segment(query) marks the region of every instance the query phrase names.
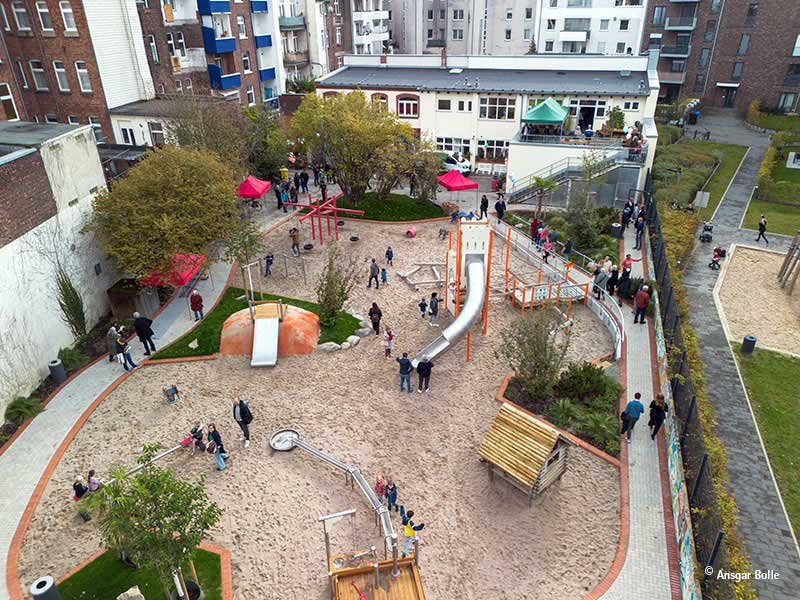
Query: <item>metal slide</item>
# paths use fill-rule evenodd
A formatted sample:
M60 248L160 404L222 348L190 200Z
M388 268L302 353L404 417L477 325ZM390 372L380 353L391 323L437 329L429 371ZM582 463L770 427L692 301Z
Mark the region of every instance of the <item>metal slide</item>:
M441 355L460 340L469 330L480 315L485 300L486 290L486 267L482 254L466 254L467 297L466 301L455 320L445 329L439 337L421 351L412 361L412 365L416 368L422 357L426 356L432 361Z
M254 307L253 325L254 327L251 363L251 367L275 366L277 362L278 341L281 307L277 304L263 304Z

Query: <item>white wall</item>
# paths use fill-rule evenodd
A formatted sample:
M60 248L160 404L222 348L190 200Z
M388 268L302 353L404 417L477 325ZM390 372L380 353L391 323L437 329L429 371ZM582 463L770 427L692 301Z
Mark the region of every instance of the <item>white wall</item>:
M143 34L136 7L135 0L83 0L84 7L107 104L109 109L130 103L155 97L155 89L147 61L143 38Z
M124 140L121 131L122 127L133 129L135 133L135 137L136 145L154 146L148 124L150 122L159 122L165 124L165 119L158 117L146 117L119 115L111 114L111 122L114 135L115 143L120 144L124 144Z

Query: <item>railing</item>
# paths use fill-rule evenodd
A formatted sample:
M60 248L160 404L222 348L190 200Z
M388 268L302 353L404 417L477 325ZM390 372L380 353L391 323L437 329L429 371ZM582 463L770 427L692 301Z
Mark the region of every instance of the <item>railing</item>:
M528 134L520 132L511 140L522 143L539 144L549 144L576 145L584 147L595 147L604 148L617 146L622 148L622 142L620 138L603 138L595 136L588 138L582 135L550 135Z
M305 18L303 14L298 16L283 16L279 17L279 29L296 29L305 28Z
M283 56L284 63L289 64L301 64L309 62L309 54L307 50L297 50L299 51L284 53Z
M696 17L667 17L664 25L665 29L694 29L697 21Z
M666 57L688 57L691 51L691 45L682 45L680 46L663 46L661 49L661 56Z

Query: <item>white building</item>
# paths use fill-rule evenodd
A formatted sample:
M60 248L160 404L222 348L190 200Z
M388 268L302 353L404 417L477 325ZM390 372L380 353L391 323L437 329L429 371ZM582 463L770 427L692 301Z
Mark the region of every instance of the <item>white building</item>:
M330 41L326 33L324 19L327 5L319 0L281 0L279 4L279 27L281 36L283 69L288 79L311 79L322 76L328 72L327 52Z
M350 10L352 25L353 53L358 54L380 54L388 51L389 33L389 12L384 5L385 0L350 0Z
M535 26L538 53L594 53L611 55L638 54L640 50L640 43L646 17L647 0L539 0Z
M114 265L99 249L91 236L80 232L90 214L95 193L105 188L105 179L91 127L61 124L39 124L24 122L0 122L0 214L8 218L0 235L0 350L0 407L17 395L28 395L48 373L48 362L56 358L60 348L73 346L74 337L63 321L58 303L54 274L58 263L69 274L84 303L87 327L91 328L110 309L106 291L116 280Z
M641 185L645 167L652 166L657 137L653 118L658 95L659 84L656 70L657 52L643 56L542 55L497 57L479 56L386 55L378 57L346 56L343 67L317 82L317 93L323 96L360 90L374 101L383 103L422 135L432 139L440 151L458 151L468 155L476 171L486 173L508 173L511 185L567 159L579 160L588 151L595 151L637 169L633 188ZM523 127L522 119L528 109L550 97L569 111L562 128L557 134L530 135ZM644 147L634 155L621 137L595 135L590 141L577 129L601 131L613 106L623 111L626 126L640 125L645 141Z

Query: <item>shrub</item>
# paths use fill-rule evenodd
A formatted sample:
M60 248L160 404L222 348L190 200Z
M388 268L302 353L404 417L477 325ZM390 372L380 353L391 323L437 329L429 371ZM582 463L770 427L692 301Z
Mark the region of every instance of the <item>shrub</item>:
M18 426L22 425L28 419L34 417L43 410L40 400L37 398L29 398L17 397L7 405L5 412L5 420Z
M572 428L575 423L579 418L581 414L580 408L577 403L567 398L562 398L547 406L544 412L544 416L549 420L557 427L567 430Z
M761 99L755 99L749 104L746 117L746 121L754 125L759 126L762 120L763 114L761 111Z
M683 134L683 130L679 127L674 125L660 124L657 125L659 149L664 146L670 145L680 140Z
M759 186L763 186L772 181L772 175L777 163L777 150L774 146L770 146L765 153L763 160L758 171L756 181Z
M316 291L318 299L320 324L324 327L330 327L335 323L357 280L360 269L359 261L357 257L342 254L337 245L333 245L328 250L325 264L318 280Z
M580 435L588 439L594 445L604 450L613 452L615 445L619 444L618 424L618 420L613 414L598 412L590 412L583 415L578 423L577 430Z
M68 326L75 338L79 338L87 334L85 313L83 300L73 284L70 276L63 268L59 267L56 273L57 300L62 313L61 317L64 322Z
M63 348L58 352L58 357L62 362L67 371L74 371L85 365L91 358L77 350L70 348Z
M623 129L625 126L625 116L623 110L618 106L614 106L608 111L606 124L612 129Z
M605 374L602 368L588 361L577 363L572 363L561 374L555 388L559 397L575 398L579 402L583 402L590 397L604 396L608 391L609 383L614 383Z

